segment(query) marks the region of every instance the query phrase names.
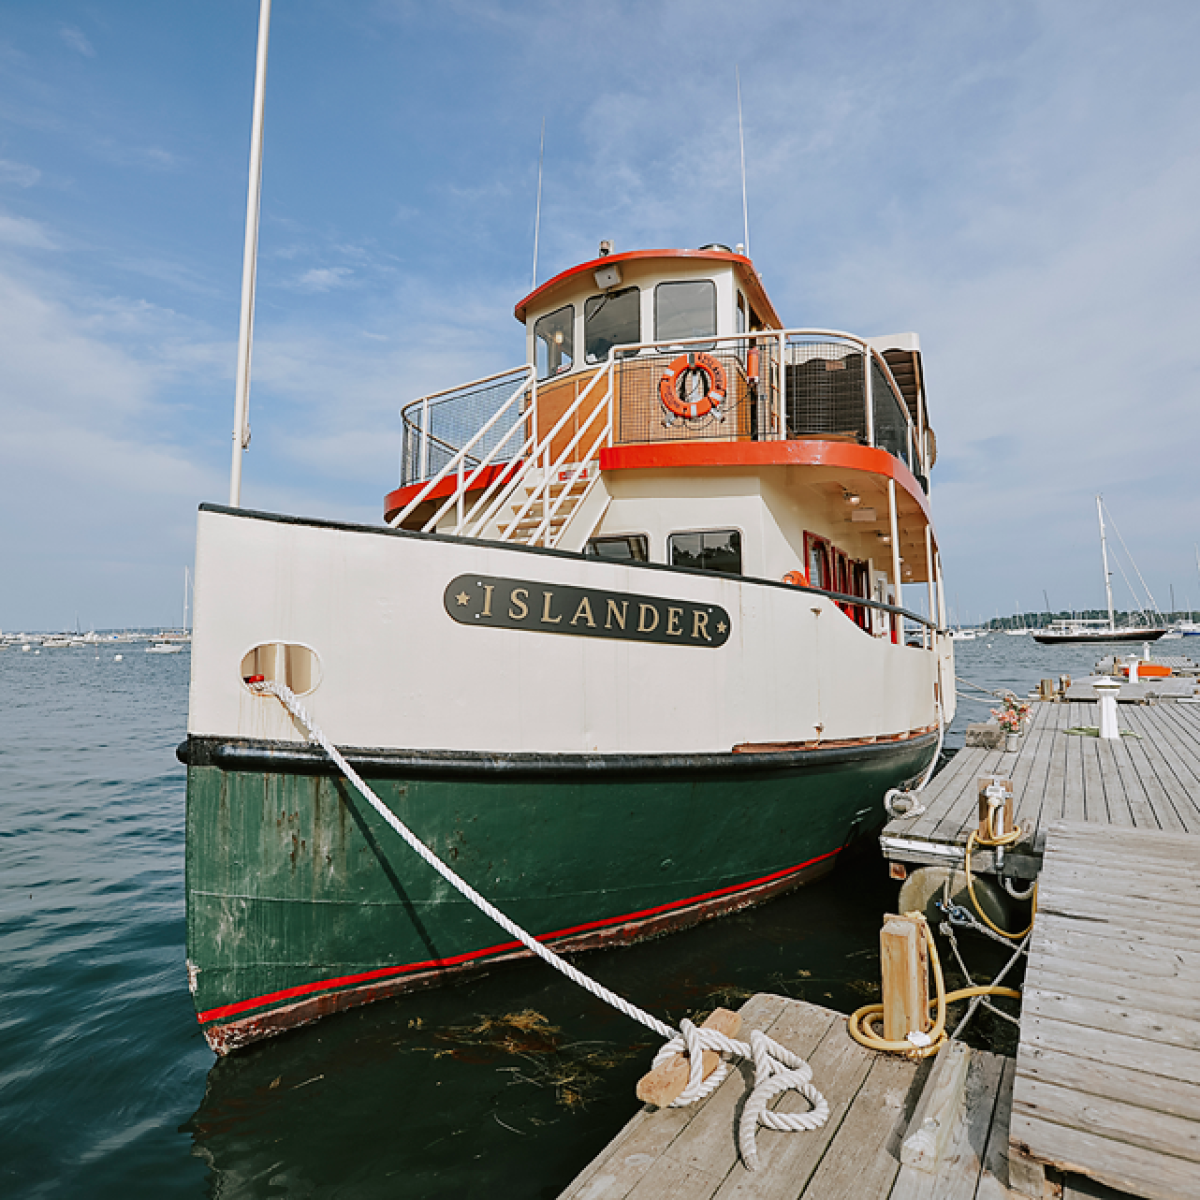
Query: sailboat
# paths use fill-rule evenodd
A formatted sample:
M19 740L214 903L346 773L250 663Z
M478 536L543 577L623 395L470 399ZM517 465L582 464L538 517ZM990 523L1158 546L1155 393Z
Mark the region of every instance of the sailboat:
M1039 644L1050 644L1093 642L1141 642L1157 640L1168 632L1166 625L1128 625L1118 629L1115 619L1102 496L1096 496L1108 613L1108 619L1078 619L1054 621L1048 628L1035 631L1031 635Z

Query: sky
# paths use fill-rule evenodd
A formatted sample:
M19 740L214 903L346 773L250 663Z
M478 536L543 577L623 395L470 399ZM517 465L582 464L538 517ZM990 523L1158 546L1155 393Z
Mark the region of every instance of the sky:
M546 122L538 281L594 254L601 238L622 250L743 240L734 67L742 74L751 252L784 322L872 334L919 332L939 453L931 490L951 606L963 624L1018 610L1104 605L1094 495L1104 500L1159 606L1199 607L1200 193L1200 6L1192 0L928 0L673 2L276 0L271 27L251 423L241 499L247 508L376 523L398 474L399 407L410 399L518 364L525 348L512 306L530 290L540 128ZM199 503L227 500L258 0L254 0L0 0L0 630L177 625ZM1117 607L1134 603L1117 572Z

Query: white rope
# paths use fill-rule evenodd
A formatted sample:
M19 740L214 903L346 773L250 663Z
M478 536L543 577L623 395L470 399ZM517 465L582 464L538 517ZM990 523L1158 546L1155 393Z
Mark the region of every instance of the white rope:
M934 755L922 778L914 789L905 789L893 788L884 793L883 803L886 811L890 818L913 817L926 813L928 807L918 799L919 794L923 791L934 774L943 745L946 728L943 717L940 701L935 701L938 726L938 740Z
M804 1060L756 1029L749 1044L729 1038L715 1030L699 1028L684 1018L679 1032L583 973L508 918L435 855L382 802L314 722L289 687L274 681L261 681L249 685L256 692L276 696L313 741L317 742L379 816L432 868L481 911L543 961L594 996L668 1040L655 1057L654 1066L676 1054L687 1052L690 1064L689 1084L672 1105L681 1107L710 1094L728 1074L729 1064L724 1060L707 1080L703 1079L702 1051L706 1049L754 1060L755 1082L739 1126L739 1148L747 1169L756 1170L758 1163L755 1134L760 1123L770 1128L795 1131L817 1129L829 1119L829 1105L811 1083L812 1070ZM810 1112L796 1114L768 1112L770 1101L785 1090L796 1090L813 1105Z

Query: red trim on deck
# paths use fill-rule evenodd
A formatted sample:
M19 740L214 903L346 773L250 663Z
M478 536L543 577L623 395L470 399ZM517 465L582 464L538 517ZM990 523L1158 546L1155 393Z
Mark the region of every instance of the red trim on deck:
M903 462L885 450L850 443L811 439L793 439L784 441L749 442L737 441L708 441L648 443L602 449L600 455L601 470L751 466L825 466L867 472L894 479L918 505L930 524L932 519L927 497L913 474Z
M649 260L669 260L673 259L730 262L739 267L740 281L756 313L771 328L783 328L783 323L766 293L751 260L745 256L730 251L663 249L648 249L611 254L582 263L561 272L533 291L516 305L514 313L517 320L524 323L530 305L547 298L551 292L578 275L616 263Z
M385 521L389 520L415 497L428 481L421 481L395 489L385 497ZM510 477L520 467L520 462L507 462L489 466L482 469L467 490L467 494L485 489L499 476ZM435 501L453 494L457 486L457 473L451 473L444 478L430 491L424 500Z
M522 943L514 941L446 958L440 958L305 984L263 996L208 1010L197 1014L199 1023L228 1018L253 1009L326 990L359 984L425 969L450 967L476 959L521 948ZM840 847L802 863L744 883L712 891L686 899L619 916L587 923L538 936L538 942L546 942L596 929L646 918L768 884L835 856L840 852Z

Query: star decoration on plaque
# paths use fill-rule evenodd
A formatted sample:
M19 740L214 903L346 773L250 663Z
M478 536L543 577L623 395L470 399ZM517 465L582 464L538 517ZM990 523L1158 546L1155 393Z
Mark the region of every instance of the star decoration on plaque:
M461 606L466 606L469 602L469 596L465 591L457 594L455 598L458 605Z
M717 628L718 633L723 634L725 633L727 627L724 621L718 623Z

